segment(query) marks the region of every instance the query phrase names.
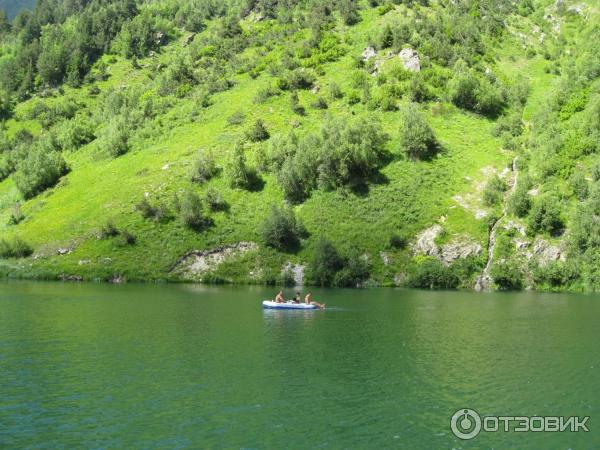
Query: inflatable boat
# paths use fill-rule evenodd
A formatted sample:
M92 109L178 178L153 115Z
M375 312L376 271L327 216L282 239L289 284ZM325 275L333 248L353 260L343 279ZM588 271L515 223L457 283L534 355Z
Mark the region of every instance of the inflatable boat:
M317 306L311 304L290 302L290 301L283 303L278 303L274 301L268 300L262 301L263 309L286 309L305 310L309 310L318 309Z

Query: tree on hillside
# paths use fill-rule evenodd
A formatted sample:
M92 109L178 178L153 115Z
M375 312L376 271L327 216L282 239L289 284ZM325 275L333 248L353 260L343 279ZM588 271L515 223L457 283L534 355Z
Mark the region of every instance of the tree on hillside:
M261 226L261 234L265 244L279 250L295 250L299 245L301 236L304 234L304 229L295 216L293 209L286 207L278 207L272 204L269 214Z
M402 121L400 129L400 134L401 150L405 152L411 159L427 160L432 158L439 150L439 145L432 129L420 113L416 105L411 104L402 112Z
M246 164L246 157L244 152L243 143L237 143L234 147L229 156L225 166L225 173L229 181L230 186L233 188L238 188L245 189L249 187L250 182L250 178Z

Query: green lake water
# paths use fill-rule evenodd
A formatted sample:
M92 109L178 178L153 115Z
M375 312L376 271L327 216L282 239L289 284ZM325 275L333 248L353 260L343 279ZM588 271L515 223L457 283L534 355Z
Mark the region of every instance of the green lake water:
M446 448L581 449L600 448L600 296L571 294L435 292L382 289L356 290L314 290L314 298L332 307L324 311L262 311L260 301L275 294L272 290L250 287L208 287L192 285L122 285L0 282L0 448L371 448L442 449ZM573 415L590 417L587 432L538 433L482 432L472 441L461 441L450 431L450 418L458 408L472 408L482 415L525 416Z

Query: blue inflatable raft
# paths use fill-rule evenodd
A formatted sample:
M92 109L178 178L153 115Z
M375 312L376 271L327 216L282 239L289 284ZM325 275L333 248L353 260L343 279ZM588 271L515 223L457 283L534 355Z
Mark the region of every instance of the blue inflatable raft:
M262 304L264 309L282 309L305 310L309 310L318 309L317 306L311 304L290 302L280 303L274 301L266 300L262 302Z

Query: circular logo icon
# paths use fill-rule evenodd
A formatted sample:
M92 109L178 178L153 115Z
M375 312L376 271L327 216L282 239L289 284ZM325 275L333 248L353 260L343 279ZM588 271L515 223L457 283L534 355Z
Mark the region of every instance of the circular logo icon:
M475 438L481 430L481 419L478 413L471 409L460 409L455 412L451 419L451 429L455 436L463 440L469 440Z

